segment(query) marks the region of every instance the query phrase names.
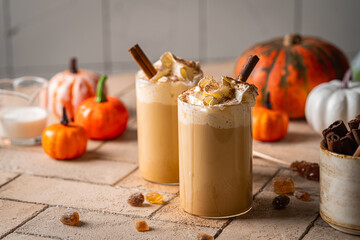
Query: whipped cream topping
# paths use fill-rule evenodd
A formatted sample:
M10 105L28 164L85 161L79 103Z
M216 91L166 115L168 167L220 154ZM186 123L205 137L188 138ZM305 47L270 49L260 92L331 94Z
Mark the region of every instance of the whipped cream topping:
M202 73L199 62L189 61L183 59L176 56L169 52L165 52L158 61L153 64L158 73L150 79L145 76L144 72L140 70L137 74L137 78L145 79L151 82L167 82L172 81L170 82L182 81L186 82L193 81L198 81L202 78Z
M199 82L197 86L186 91L179 96L180 101L200 106L212 106L233 105L240 104L238 103L246 104L252 107L255 105L255 99L258 94L257 92L257 88L255 85L244 82L234 79L230 77L223 76L221 81L217 81L210 77L205 77Z

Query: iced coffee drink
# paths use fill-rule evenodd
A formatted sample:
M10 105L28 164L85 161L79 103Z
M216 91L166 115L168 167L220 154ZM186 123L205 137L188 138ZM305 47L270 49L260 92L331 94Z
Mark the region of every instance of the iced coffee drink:
M162 55L160 60L155 63L156 74L150 79L145 75L143 71L139 71L136 76L137 121L138 129L139 165L141 176L145 179L156 183L175 184L179 182L178 138L177 103L177 98L179 94L188 89L195 86L202 77L202 72L198 62L188 61L179 58L168 52Z
M257 95L257 89L254 85L227 77L223 77L221 83L210 77L204 77L197 86L182 93L178 99L179 131L180 188L181 206L186 212L205 217L219 218L240 215L250 210L252 203L252 116L251 111Z

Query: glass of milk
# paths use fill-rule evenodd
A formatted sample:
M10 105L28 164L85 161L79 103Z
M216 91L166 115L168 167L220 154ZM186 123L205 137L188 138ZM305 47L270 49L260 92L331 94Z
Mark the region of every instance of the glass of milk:
M42 105L46 102L47 80L39 77L22 77L15 79L0 79L0 139L1 144L24 145L36 145L41 143L41 135L43 130L47 124L48 113Z

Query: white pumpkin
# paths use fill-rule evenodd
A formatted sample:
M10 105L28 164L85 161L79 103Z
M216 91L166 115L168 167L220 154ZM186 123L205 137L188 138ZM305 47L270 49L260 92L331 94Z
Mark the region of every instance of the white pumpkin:
M343 81L337 80L333 80L329 82L321 84L314 88L310 93L307 98L305 109L306 120L311 127L317 132L321 134L322 130L326 128L336 120L342 120L346 123L356 117L360 112L360 82L349 81L351 74L349 70L345 75L345 76Z

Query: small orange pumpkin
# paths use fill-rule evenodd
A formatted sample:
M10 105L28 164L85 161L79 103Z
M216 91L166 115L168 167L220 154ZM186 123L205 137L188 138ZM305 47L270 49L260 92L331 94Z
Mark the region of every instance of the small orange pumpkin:
M49 84L48 90L48 94L47 107L50 112L53 112L56 117L61 118L62 106L66 106L67 115L70 120L73 120L75 112L82 102L88 98L95 96L96 85L99 79L99 75L91 71L82 69L77 69L77 62L75 58L71 58L69 70L62 72L58 73L50 79Z
M107 139L111 139L115 138L119 136L125 131L129 117L128 111L122 102L118 98L114 97L106 96L103 90L104 85L107 77L103 75L98 83L97 88L97 93L96 97L85 100L80 106L77 111L75 115L75 123L81 126L86 130L87 136L91 139L102 140Z
M277 141L281 139L286 136L288 128L289 121L289 117L285 112L278 110L271 110L270 95L268 92L264 106L257 106L253 108L253 138L258 141L269 142Z
M87 137L84 128L74 124L68 122L65 107L63 107L63 116L61 122L53 124L45 128L42 134L42 146L44 151L51 157L55 159L62 160L73 159L79 157L85 153L87 144Z

